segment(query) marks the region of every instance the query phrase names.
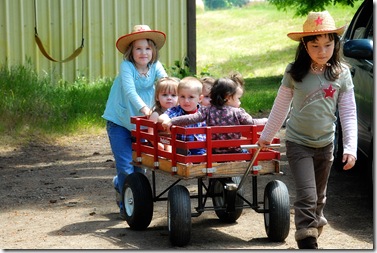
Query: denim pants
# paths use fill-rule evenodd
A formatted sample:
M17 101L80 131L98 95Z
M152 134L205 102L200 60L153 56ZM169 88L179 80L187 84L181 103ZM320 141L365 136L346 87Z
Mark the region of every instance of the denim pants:
M123 190L123 186L125 181L126 176L136 171L142 172L141 168L135 167L131 164L132 160L132 138L131 131L124 127L118 125L110 121L107 121L107 131L113 155L114 155L116 169L117 175L113 178L114 187L118 192L122 194ZM122 203L120 203L120 204L122 208Z
M323 210L326 203L326 193L328 180L333 161L333 145L332 143L322 148L313 148L286 141L286 153L292 175L295 183L296 191L296 199L294 203L295 217L295 222L296 230L305 230L311 228L318 228L327 224L327 221L323 214Z

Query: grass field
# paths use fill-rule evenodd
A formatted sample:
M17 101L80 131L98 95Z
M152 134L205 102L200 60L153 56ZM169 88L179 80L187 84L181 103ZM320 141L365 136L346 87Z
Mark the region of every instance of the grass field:
M256 2L246 7L229 10L206 11L197 14L197 63L198 73L205 71L216 77L226 76L233 71L238 71L244 76L246 84L245 94L242 99L242 106L254 116L265 115L271 109L281 78L288 63L294 60L297 43L286 36L290 32L302 31L302 25L307 17L294 17L294 11L278 11L276 7L265 2ZM341 6L330 6L328 10L335 20L338 27L348 24L362 1L357 1L354 8Z
M297 43L287 37L287 33L291 32L302 31L302 25L307 17L294 17L294 10L285 12L276 10L276 7L265 2L257 2L246 7L228 10L207 11L197 14L197 63L198 73L204 70L217 77L226 75L231 71L237 70L246 78L273 76L281 75L284 71L286 65L294 59L295 51ZM359 0L354 7L334 6L329 7L328 10L335 20L338 27L349 23L361 2Z

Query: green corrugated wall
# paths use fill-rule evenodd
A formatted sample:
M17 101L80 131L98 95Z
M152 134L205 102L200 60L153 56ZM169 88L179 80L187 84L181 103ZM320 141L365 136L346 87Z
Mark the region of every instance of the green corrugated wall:
M36 6L33 0L0 0L0 58L0 64L9 66L23 64L30 60L32 64L39 73L45 74L68 81L72 81L79 76L83 76L91 80L104 77L113 77L117 74L122 55L116 50L115 43L118 37L131 31L132 27L137 24L147 24L153 29L164 31L167 35L167 42L160 52L160 61L168 67L173 65L175 60L181 60L187 56L187 7L186 0L36 0ZM38 33L47 51L54 59L63 60L73 53L81 44L83 32L84 38L84 48L80 55L73 60L65 63L51 61L44 57L38 48L34 38L35 18L36 17ZM84 17L82 13L82 2L84 7ZM84 20L84 28L82 31L82 20Z

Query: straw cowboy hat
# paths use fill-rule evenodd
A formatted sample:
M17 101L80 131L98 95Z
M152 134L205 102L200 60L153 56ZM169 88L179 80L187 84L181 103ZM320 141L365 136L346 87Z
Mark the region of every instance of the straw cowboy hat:
M301 37L316 35L331 33L337 33L339 36L342 35L346 27L347 26L343 26L339 28L336 28L334 20L327 10L322 12L309 12L307 19L303 25L303 32L296 32L288 33L287 36L293 40L299 41L303 38Z
M149 26L147 25L135 25L132 32L128 34L122 36L117 39L116 45L117 49L123 54L125 53L128 47L133 41L141 39L151 39L156 45L158 50L162 48L164 44L166 39L166 35L163 32L155 30L151 30Z

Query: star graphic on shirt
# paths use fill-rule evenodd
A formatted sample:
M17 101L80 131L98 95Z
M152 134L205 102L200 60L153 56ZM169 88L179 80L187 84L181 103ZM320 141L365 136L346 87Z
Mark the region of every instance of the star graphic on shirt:
M328 97L334 98L333 97L333 96L336 90L334 89L333 88L331 84L330 85L328 88L324 88L323 90L325 93L325 98Z
M322 22L323 20L319 15L318 18L315 20L316 26L321 25L322 25Z

